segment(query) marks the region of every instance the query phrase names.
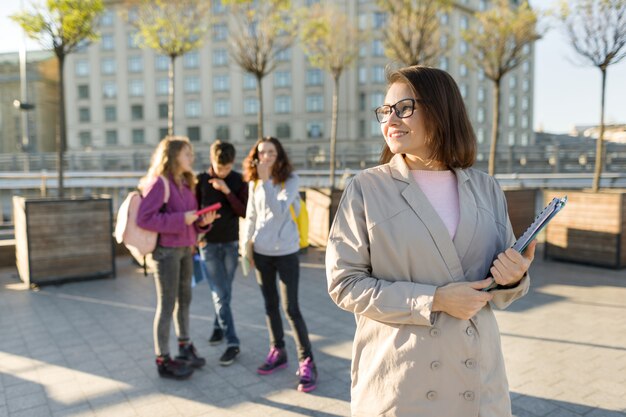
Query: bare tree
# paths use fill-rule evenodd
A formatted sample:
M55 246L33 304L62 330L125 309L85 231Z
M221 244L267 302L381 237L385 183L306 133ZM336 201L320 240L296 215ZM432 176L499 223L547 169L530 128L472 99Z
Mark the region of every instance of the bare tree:
M481 68L484 72L485 76L493 82L492 124L489 163L488 171L491 176L495 174L496 151L499 134L499 127L501 92L501 84L503 77L529 58L532 44L542 36L542 31L538 25L538 13L529 6L528 1L524 1L519 5L514 5L508 0L496 0L492 8L482 12L475 13L476 25L462 32L462 37L466 40L473 54L468 62L471 66Z
M59 77L59 115L57 141L56 145L57 149L58 195L60 199L64 197L64 153L67 141L64 77L65 58L80 47L85 47L92 41L98 38L95 28L99 16L104 9L102 0L48 0L45 6L32 4L32 11L23 11L10 17L22 27L27 35L36 40L46 49L52 50L57 57Z
M608 67L621 61L626 55L626 0L573 0L570 4L562 2L559 15L574 50L581 57L585 63L595 66L601 71L601 97L600 130L596 145L596 157L592 190L596 193L599 189L600 179L603 168L604 158L605 101L607 74Z
M436 65L438 60L451 47L452 43L442 27L440 17L451 9L452 0L378 0L377 2L381 10L386 13L386 21L384 25L383 34L386 54L390 59L401 62L406 65Z
M336 143L338 118L338 102L339 80L344 70L353 65L358 57L359 47L365 36L352 23L346 14L330 4L323 5L315 4L304 17L301 34L303 48L312 66L323 69L331 74L334 82L332 105L330 144L330 174L329 179L331 190L335 188Z
M292 45L297 35L295 22L290 18L291 6L291 0L221 0L229 8L236 28L230 33L231 55L243 70L254 75L257 82L257 94L259 102L258 121L258 138L263 137L263 100L262 79L276 68L276 56L286 50Z
M169 81L168 94L168 135L174 135L175 93L174 89L175 71L175 63L177 58L200 47L210 26L209 18L211 7L210 2L206 0L179 0L175 1L163 0L128 0L126 5L129 9L127 16L129 22L138 30L137 41L140 45L154 50L170 58L168 76Z

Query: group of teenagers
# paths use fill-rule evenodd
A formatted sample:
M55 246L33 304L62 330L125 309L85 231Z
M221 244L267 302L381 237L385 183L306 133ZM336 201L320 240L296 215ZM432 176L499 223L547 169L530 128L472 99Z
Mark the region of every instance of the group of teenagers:
M444 71L424 66L411 66L388 71L385 101L374 111L384 139L379 165L356 173L343 192L326 247L327 292L338 307L354 314L356 326L352 350L351 381L351 412L353 416L486 417L511 417L511 404L498 327L492 307L505 308L528 292L530 281L528 270L534 258L535 241L521 254L510 248L515 239L508 215L505 195L493 177L472 168L476 155L476 138L455 79ZM284 335L279 308L279 294L299 352L298 391L308 392L316 388L317 374L307 329L298 306L299 250L297 227L291 217L289 206L298 203L298 179L279 140L269 137L258 140L243 162L243 175L233 171L234 149L231 144L217 141L211 146L211 167L196 177L192 172L193 148L186 138L167 137L158 146L148 175L141 181L144 195L138 219L139 226L160 232L159 245L153 254L158 301L154 330L159 375L182 378L206 363L189 340L189 305L191 298L192 252L200 235L216 312L211 343L228 341L220 363L228 366L240 352L230 306L233 279L238 262L238 218L245 217L240 250L254 268L264 301L269 338L269 354L256 371L263 376L287 366ZM178 357L170 357L168 339L172 315L179 344ZM223 208L198 217L195 210L219 201ZM164 206L164 189L160 175L168 179L173 192Z

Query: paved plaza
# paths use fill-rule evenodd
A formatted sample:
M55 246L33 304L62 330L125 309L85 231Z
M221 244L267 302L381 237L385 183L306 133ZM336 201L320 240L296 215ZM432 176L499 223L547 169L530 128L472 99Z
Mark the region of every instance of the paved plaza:
M26 290L18 279L14 268L0 269L0 417L81 416L201 416L210 417L309 416L332 417L349 415L350 357L355 322L352 315L337 308L327 296L322 250L311 249L303 257L300 293L301 307L311 335L319 376L318 389L309 394L296 392L297 357L291 332L287 333L289 368L268 376L260 376L255 372L268 350L262 298L254 278L237 275L232 303L242 351L237 361L229 367L219 367L218 360L226 346L209 346L208 341L214 316L208 285L204 282L194 289L191 328L192 339L209 364L184 382L158 378L154 362L152 332L155 298L153 281L132 265L129 258L117 257L117 278L96 280L41 287L39 291ZM626 417L626 270L618 271L542 260L540 253L531 270L532 282L529 295L513 304L509 310L496 312L500 325L515 417Z

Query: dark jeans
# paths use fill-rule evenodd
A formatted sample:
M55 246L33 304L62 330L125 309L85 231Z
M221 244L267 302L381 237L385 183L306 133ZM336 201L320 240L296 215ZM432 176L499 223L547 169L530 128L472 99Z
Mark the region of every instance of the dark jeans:
M271 345L283 349L285 345L283 327L279 309L279 297L276 278L278 273L283 310L295 335L295 340L298 352L299 359L303 360L308 357L313 357L307 329L299 308L298 301L299 269L299 261L297 253L281 256L266 256L254 252L254 258L257 280L264 298L267 323Z
M202 249L208 273L208 282L212 292L212 296L216 314L214 324L214 328L223 330L228 346L239 346L239 340L236 334L230 303L232 298L232 284L238 261L238 241L223 243L207 243Z
M192 247L167 247L157 246L152 255L154 263L157 304L153 330L154 335L155 351L157 355L169 354L169 339L172 317L174 316L175 331L179 340L189 340L189 309L191 301L191 280L193 268Z

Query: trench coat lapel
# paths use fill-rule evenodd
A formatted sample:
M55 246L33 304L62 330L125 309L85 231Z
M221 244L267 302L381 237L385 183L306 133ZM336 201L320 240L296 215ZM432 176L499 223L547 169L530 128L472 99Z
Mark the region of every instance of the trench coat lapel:
M477 225L478 211L476 200L470 185L470 180L466 172L460 169L454 169L457 180L459 196L459 203L460 213L459 224L455 235L453 241L455 247L459 258L462 260L467 252L470 246L476 230Z
M389 163L392 177L397 180L405 183L406 187L401 192L402 196L426 227L449 271L452 281L459 281L464 279L464 275L457 249L454 244L445 225L428 200L426 196L413 179L402 155L396 154Z

